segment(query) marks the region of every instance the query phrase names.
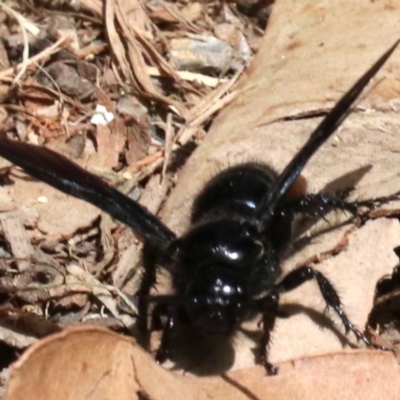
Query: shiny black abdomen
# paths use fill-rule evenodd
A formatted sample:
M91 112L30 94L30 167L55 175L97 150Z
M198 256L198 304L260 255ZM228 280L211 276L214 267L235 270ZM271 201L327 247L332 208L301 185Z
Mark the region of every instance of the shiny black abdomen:
M255 215L256 210L262 199L270 189L277 176L276 172L266 165L259 163L247 163L229 168L221 172L209 181L198 196L193 206L191 219L193 224L203 223L211 220L226 219L232 219L251 220ZM269 240L278 253L282 251L286 246L290 239L292 218L288 216L282 216L277 209L276 217L268 231L270 237L265 239Z
M276 173L269 168L261 164L253 163L249 163L229 168L221 172L209 181L197 198L194 204L192 214L192 222L196 223L208 218L224 217L228 214L235 214L244 218L253 216L255 209L270 188L272 183L277 177Z

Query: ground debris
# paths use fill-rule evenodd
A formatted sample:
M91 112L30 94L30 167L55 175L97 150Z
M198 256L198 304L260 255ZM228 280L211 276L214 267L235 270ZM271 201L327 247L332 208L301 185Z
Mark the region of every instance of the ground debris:
M262 34L238 19L234 29L219 29L220 40L214 36L212 20L227 23L225 16L228 6L235 14L234 5L219 7L217 3L149 1L144 3L119 0L108 2L106 8L97 0L85 0L73 5L63 1L47 2L43 0L33 9L22 3L0 9L0 97L3 103L0 112L3 133L15 139L46 146L66 156L141 202L156 214L171 189L177 165L182 165L205 132L205 128L214 114L233 98L228 96L240 73L232 62L232 54L243 54L243 44ZM136 305L135 293L140 280L141 244L133 233L86 203L64 195L29 177L0 159L1 176L0 199L0 284L2 329L0 333L0 342L20 351L38 339L71 325L88 323L130 333L135 321ZM192 39L194 35L211 38L226 47L230 54L217 69L206 68L190 72L184 65L176 66L171 59L174 40ZM193 48L192 57L201 57L200 49ZM251 53L247 52L241 63L248 63Z

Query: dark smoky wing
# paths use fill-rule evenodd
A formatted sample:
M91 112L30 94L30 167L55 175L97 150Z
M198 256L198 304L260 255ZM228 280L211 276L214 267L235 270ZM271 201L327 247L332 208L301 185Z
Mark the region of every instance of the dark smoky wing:
M263 229L267 226L275 211L277 205L295 180L311 157L318 149L342 123L349 114L351 110L351 106L359 96L372 77L377 73L394 51L400 42L398 39L394 45L381 56L378 60L352 87L336 104L311 135L309 139L299 152L298 152L280 175L260 204L256 218Z
M139 204L107 184L99 178L69 160L65 157L49 149L24 143L13 141L3 137L0 141L0 156L25 170L28 174L65 193L86 201L96 206L114 218L124 223L145 239L155 244L167 245L175 238L175 234L171 231L152 214Z

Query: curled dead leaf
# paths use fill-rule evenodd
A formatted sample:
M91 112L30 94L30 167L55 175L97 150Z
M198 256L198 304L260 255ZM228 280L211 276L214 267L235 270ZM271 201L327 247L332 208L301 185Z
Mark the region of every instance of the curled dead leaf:
M113 333L105 329L85 326L87 327L71 328L42 340L31 347L12 367L6 393L5 400L24 400L31 397L36 400L65 399L88 399L104 400L117 399L121 400L146 398L154 400L163 400L167 398L200 400L215 399L229 399L233 400L278 398L283 399L327 398L332 399L350 398L363 400L376 398L378 386L380 395L387 400L396 399L400 393L400 384L398 378L399 368L393 356L388 353L365 351L337 352L318 357L300 359L280 365L280 374L276 377L266 377L263 367L255 367L233 372L217 377L199 378L191 376L184 376L168 371L157 365L151 355L145 352L130 339ZM389 381L390 385L380 384Z

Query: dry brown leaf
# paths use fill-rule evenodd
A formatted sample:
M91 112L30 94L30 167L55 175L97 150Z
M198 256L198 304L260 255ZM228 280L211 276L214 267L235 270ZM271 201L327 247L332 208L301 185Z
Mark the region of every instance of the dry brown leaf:
M133 347L133 342L125 338L119 338L115 335L99 328L87 328L83 327L79 329L66 330L60 334L51 336L30 347L14 365L8 384L6 399L23 399L32 398L39 400L60 398L67 399L109 399L113 398L124 399L133 399L136 391L130 355Z
M96 208L83 201L68 196L54 189L43 183L31 180L31 178L20 178L14 177L16 184L9 188L10 194L19 205L22 212L27 215L36 214L37 224L39 231L45 235L47 240L58 240L61 238L68 238L80 228L89 226L99 216L100 211ZM42 199L42 201L37 200Z
M375 399L378 395L386 400L397 399L400 393L400 386L398 378L399 369L393 356L388 353L365 351L358 351L335 353L320 357L302 359L280 365L280 375L276 377L266 377L262 367L255 367L226 374L220 377L199 378L190 376L183 376L167 371L155 363L152 357L136 346L133 340L112 333L104 329L92 327L71 328L42 340L34 345L13 365L7 387L6 400L24 400L31 397L36 400L65 399L94 399L98 400L115 399L137 399L145 397L154 400L164 400L169 397L175 400L186 399L198 400L215 399L243 400L248 399L303 399L307 398L334 399L350 398L364 400ZM391 382L385 385L381 382Z
M257 55L242 80L239 88L242 92L241 96L232 107L236 109L237 118L243 118L248 129L254 129L281 118L292 117L329 108L366 70L373 62L399 38L399 23L396 17L400 5L398 1L365 3L359 0L350 2L342 1L333 4L308 1L294 2L280 0L275 2L264 41ZM399 65L400 52L396 52L391 58L386 66L374 81L378 83L364 106L379 108L399 97L400 88L399 77ZM229 118L230 112L227 108L218 120ZM230 120L232 129L237 131L239 127ZM262 103L259 94L263 92ZM366 15L374 15L367 19Z

